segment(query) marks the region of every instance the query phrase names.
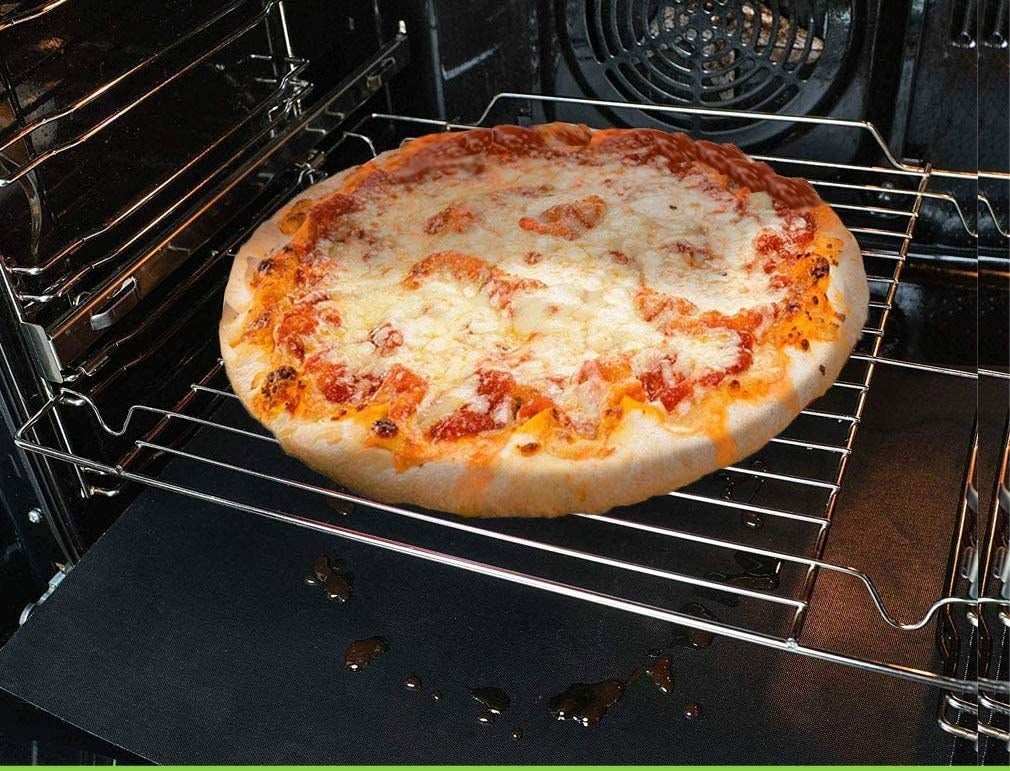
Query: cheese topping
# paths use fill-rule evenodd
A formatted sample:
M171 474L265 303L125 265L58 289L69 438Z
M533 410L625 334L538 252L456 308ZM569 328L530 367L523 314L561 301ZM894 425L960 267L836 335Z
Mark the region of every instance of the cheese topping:
M636 163L619 153L591 153L579 147L568 152L528 152L471 159L450 154L409 178L392 163L355 178L326 203L326 215L299 201L289 211L292 246L265 259L253 281L257 300L247 316L245 342L273 347L273 363L296 370L303 392L297 407L310 415L354 416L354 407L410 392L396 422L386 418L379 436L432 441L456 440L519 425L537 412L549 411L560 442L593 439L602 445L624 398L653 403L675 420L714 388L729 388L752 365L755 342L783 329L797 311L796 297L820 303L825 329L833 320L817 270L806 270L813 227L767 195L733 184L699 161L672 166L660 156ZM291 396L283 404L264 396L263 410L290 408Z

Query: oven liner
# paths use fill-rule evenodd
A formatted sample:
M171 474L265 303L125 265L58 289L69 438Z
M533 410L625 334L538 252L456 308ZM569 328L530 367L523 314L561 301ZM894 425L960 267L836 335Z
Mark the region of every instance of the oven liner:
M0 687L98 736L155 762L726 763L937 763L946 760L950 741L935 724L938 690L720 638L707 650L672 649L675 687L666 697L643 679L633 684L600 724L589 728L552 720L545 701L574 682L626 677L647 660L646 650L668 643L677 631L660 622L478 576L277 523L204 502L147 489L0 652ZM954 512L974 403L974 382L884 367L877 372L829 541L828 558L861 567L876 579L898 613L925 607L937 593L951 519L930 522L926 512ZM871 655L898 643L930 660L932 624L915 637L888 632L855 588L821 574L803 640L823 645L852 645ZM224 449L221 435L204 432L189 443L194 452L208 442L237 462L272 463L278 475L313 480L313 476L265 442L246 442ZM325 551L344 559L353 575L354 596L344 605L328 601L319 588L303 584L313 560ZM223 495L254 496L261 506L292 510L290 491L259 479L223 477L212 482ZM376 634L388 638L390 651L363 672L348 672L341 661L347 643ZM511 695L511 707L491 725L480 725L470 687L500 685ZM191 485L213 468L172 462L162 477ZM317 499L313 510L299 513L339 522L341 516ZM681 713L690 702L701 706L701 718L688 722ZM424 682L420 692L403 687L408 674ZM532 570L543 555L522 555ZM518 743L509 736L515 726L525 731ZM374 513L356 510L347 520ZM702 598L717 614L722 606Z

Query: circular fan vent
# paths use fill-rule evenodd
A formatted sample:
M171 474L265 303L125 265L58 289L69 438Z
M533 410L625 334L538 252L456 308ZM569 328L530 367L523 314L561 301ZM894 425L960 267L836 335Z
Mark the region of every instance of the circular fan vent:
M765 112L812 113L826 99L839 79L853 47L853 0L565 0L565 48L574 70L588 96L607 100ZM696 136L747 145L766 140L790 129L788 123L725 117L709 117L652 111L641 113L644 123L690 131Z

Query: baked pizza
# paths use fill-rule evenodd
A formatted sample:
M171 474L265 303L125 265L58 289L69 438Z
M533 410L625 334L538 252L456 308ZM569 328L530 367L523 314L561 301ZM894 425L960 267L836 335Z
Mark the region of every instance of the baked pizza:
M318 183L260 227L234 259L219 334L226 370L238 398L290 454L354 491L371 498L478 516L542 516L601 511L670 491L757 450L832 384L859 336L867 313L868 291L857 242L805 180L781 177L735 148L648 129L592 130L584 126L558 123L528 128L508 126L426 136Z

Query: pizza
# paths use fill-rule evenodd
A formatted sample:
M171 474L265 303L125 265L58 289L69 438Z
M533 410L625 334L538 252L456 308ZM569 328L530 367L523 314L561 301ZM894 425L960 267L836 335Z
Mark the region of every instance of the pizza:
M220 339L226 371L237 396L288 453L360 495L474 516L543 516L603 511L675 489L757 450L832 384L861 332L869 304L867 283L856 241L806 181L781 177L736 149L652 129L608 129L556 123L528 128L507 126L425 136L313 186L260 227L236 256L226 289Z

